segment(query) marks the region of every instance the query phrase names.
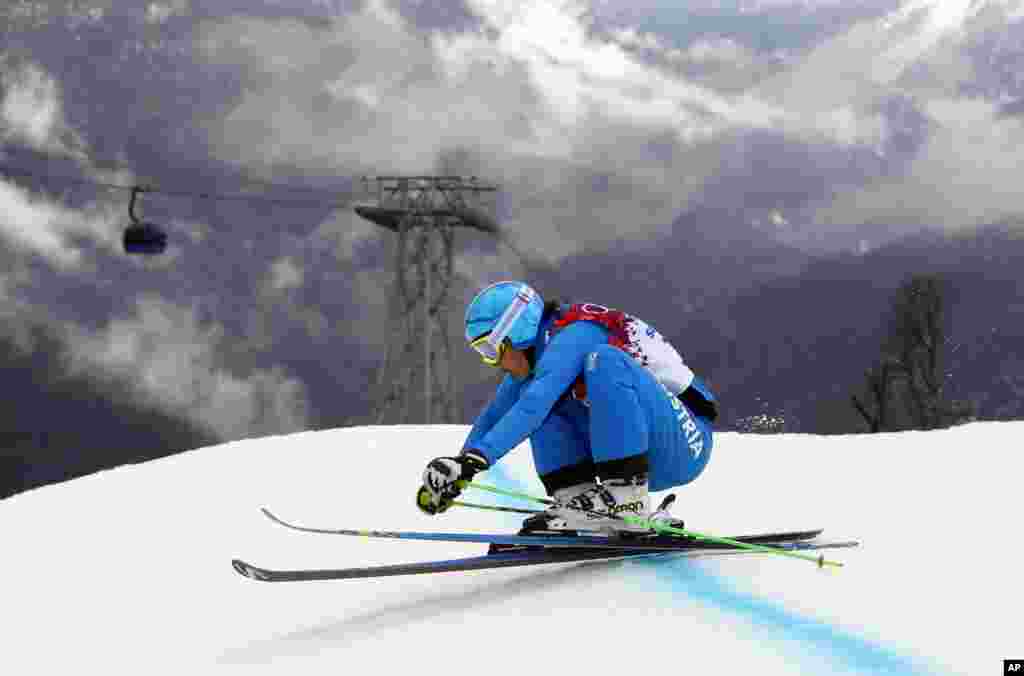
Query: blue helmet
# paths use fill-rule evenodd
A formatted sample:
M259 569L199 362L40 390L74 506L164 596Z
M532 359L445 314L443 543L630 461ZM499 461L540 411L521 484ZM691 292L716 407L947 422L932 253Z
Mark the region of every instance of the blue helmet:
M465 314L465 335L467 342L471 342L493 331L505 313L517 298L529 298L528 302L509 329L507 335L514 349L523 350L533 345L537 337L544 306L543 300L538 293L525 283L514 281L504 281L490 285L479 292L468 305Z

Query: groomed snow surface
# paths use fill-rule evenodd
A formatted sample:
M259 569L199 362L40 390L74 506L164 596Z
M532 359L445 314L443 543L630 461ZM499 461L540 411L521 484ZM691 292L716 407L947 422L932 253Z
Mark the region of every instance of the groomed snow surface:
M242 578L229 565L234 556L270 568L341 567L438 559L481 553L482 546L301 534L274 525L258 512L265 505L285 518L312 526L416 530L514 531L516 516L459 508L437 517L422 516L412 503L423 466L432 457L458 451L468 430L464 426L351 428L236 442L102 473L0 500L3 539L0 586L4 674L167 673L383 674L390 673L537 674L999 674L1003 659L1024 657L1024 599L1020 540L1023 423L976 423L941 432L835 437L719 434L709 469L693 485L678 489L675 511L697 530L719 535L824 527L823 539L860 539L862 547L827 552L847 566L829 571L799 560L763 555L689 559L678 557L346 581L269 584ZM542 494L526 443L479 480ZM491 501L489 494L466 494L466 500Z

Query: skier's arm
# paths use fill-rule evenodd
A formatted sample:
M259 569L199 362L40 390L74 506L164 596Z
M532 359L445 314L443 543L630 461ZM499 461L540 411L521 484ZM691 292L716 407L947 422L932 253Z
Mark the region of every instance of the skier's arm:
M593 322L576 322L563 329L550 343L535 368L535 374L517 401L483 437L470 447L480 451L492 466L497 461L525 440L541 426L555 404L582 371L586 355L600 345L607 343L607 331Z
M483 438L504 415L510 410L517 400L523 383L508 374L500 384L492 400L476 419L463 447L463 451L476 448Z

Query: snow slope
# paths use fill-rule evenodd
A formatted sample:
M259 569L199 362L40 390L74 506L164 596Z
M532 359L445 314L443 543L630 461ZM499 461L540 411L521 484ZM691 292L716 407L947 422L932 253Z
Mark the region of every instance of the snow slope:
M353 428L237 442L110 471L0 500L3 672L9 674L106 673L393 673L427 668L431 673L651 673L696 674L1000 674L1003 658L1024 656L1019 532L1022 423L978 423L942 432L843 437L719 435L709 470L693 485L679 490L676 510L695 529L718 534L823 526L831 539L860 539L864 546L830 553L848 566L832 572L798 560L758 555L701 559L667 558L350 581L268 584L240 578L229 565L232 556L270 567L343 566L443 558L480 552L480 546L308 535L286 531L258 514L260 505L307 525L422 530L513 530L519 521L512 515L458 510L431 519L415 510L412 499L426 460L458 449L468 429L462 426ZM541 493L525 446L480 480Z

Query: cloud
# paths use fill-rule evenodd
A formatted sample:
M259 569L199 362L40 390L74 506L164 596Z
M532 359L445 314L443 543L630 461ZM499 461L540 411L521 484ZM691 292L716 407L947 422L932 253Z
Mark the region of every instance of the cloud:
M1006 12L1012 7L1021 5L1020 0L991 0L984 2L965 0L909 0L895 10L878 17L856 23L846 31L818 45L804 55L797 64L758 85L756 95L774 103L785 101L788 108L800 111L836 109L846 107L867 108L880 99L897 95L930 98L956 96L961 85L973 79L972 65L967 48L977 41L987 42L994 33L1013 31Z
M68 208L58 200L34 193L0 174L0 235L14 248L22 252L40 255L52 265L64 270L81 269L85 262L80 244L80 239L87 239L113 252L120 248L119 217L111 206L99 201L77 208ZM45 156L71 160L100 180L121 178L131 172L102 172L91 167L87 146L77 131L66 122L60 83L35 62L0 54L0 142L14 146L27 147Z
M863 61L904 33L908 43L920 21L908 17L892 35L879 36L878 21L845 16L849 29L813 48L806 57L764 55L733 38L709 36L678 50L667 38L633 28L601 31L582 2L535 0L522 3L475 0L469 4L481 22L459 31L423 30L384 2L368 2L358 11L317 24L287 20L230 18L206 24L197 40L200 58L214 64L236 64L244 74L245 91L228 114L208 128L218 154L259 173L280 165L349 174L416 174L443 171L484 176L502 187L502 222L519 249L552 261L609 241L667 235L678 214L725 190L734 196L781 181L751 172L724 164L750 156L751 135L770 135L789 147L786 162L806 157L806 165L787 175L799 180L814 175L816 162L824 162L827 176L840 176L839 188L859 187L875 165L887 176L917 148L903 141L915 134L901 128L908 118L891 110L892 79L902 76L902 67L885 76L859 73ZM781 203L798 192L816 200L829 191L815 178L806 186L782 186ZM273 40L273 51L258 48Z
M783 49L761 50L746 44L737 37L715 34L700 34L688 44L677 46L670 35L663 36L647 31L641 31L631 25L624 28L609 28L608 37L636 58L653 67L657 66L678 79L688 80L723 96L738 96L769 76L788 66L794 58L792 50Z
M134 316L110 321L105 328L93 331L80 327L68 327L72 372L98 371L126 379L134 384L140 394L170 411L182 414L225 440L297 431L307 428L308 407L304 384L279 368L253 369L243 374L232 372L222 365L220 355L225 330L217 324L199 322L196 308L182 307L156 297L138 298Z
M961 42L987 14L978 4L906 2L901 10L877 17L889 1L877 0L854 12L832 1L743 3L728 11L712 1L687 5L724 26L687 42L673 40L673 34L621 25L606 31L594 15L613 11L612 2L601 8L567 0L531 0L521 3L475 0L454 4L452 17L411 2L371 0L342 13L286 18L262 8L259 16L207 16L193 24L194 67L213 73L230 73L241 89L204 112L201 130L215 157L241 166L246 173L272 177L283 167L299 175L350 175L458 171L486 176L502 187L502 219L520 247L554 260L608 241L665 235L678 213L724 194L751 195L758 209L784 206L797 234L806 230L792 210L796 195L820 208L818 200L896 174L922 146L919 131L903 129L908 119L887 108L890 100L901 97L923 110L928 100L953 98L972 71ZM739 15L762 17L776 30L782 18L800 17L802 31L815 34L784 52L762 50L747 28L729 33ZM754 156L767 147L781 149L795 187L763 171L771 164ZM354 227L341 244L353 261L366 243L378 240ZM187 9L185 2L146 4L152 21ZM630 5L632 13L667 11L665 2ZM986 4L1013 11L1014 2ZM1014 111L1012 102L1003 101L1003 114ZM770 136L779 143L750 142ZM777 199L765 186L779 186Z
M82 142L77 133L64 121L62 96L58 82L35 63L18 61L0 56L0 86L4 95L0 104L0 139L5 143L22 143L37 150L81 158L85 157Z
M361 217L352 210L340 210L332 213L329 218L319 225L312 241L331 247L331 255L339 262L354 264L363 246L380 241L381 236L386 236L382 228L368 220Z
M684 139L705 137L716 130L736 125L757 126L769 123L779 112L755 100L743 98L735 99L718 95L712 90L676 77L635 57L616 43L590 31L591 26L583 5L573 2L534 1L514 4L481 0L475 4L499 37L492 41L481 41L475 36L464 36L451 42L452 54L460 61L470 54L457 48L471 43L478 49L491 49L496 56L525 64L531 79L554 119L569 132L589 140L591 130L583 123L593 115L616 123L628 122L639 127L650 125L658 130L673 129Z
M269 285L272 290L276 292L286 291L290 289L301 287L303 283L304 275L303 269L291 258L285 257L277 260L271 265Z
M960 51L960 30L970 13L967 2L932 3L915 0L878 18L857 22L846 31L814 47L790 67L782 70L761 82L752 90L754 96L786 108L787 114L786 128L801 138L829 140L842 146L857 145L880 149L889 134L886 117L879 109L888 100L899 97L920 101L955 95L958 84L970 76L970 66Z
M185 14L189 11L190 0L173 0L167 3L153 2L149 3L146 7L146 22L152 24L163 24L173 16Z
M855 223L906 224L957 229L1003 220L1014 214L1024 213L1024 194L1020 190L1020 159L1024 141L1024 119L1001 117L998 105L986 101L949 99L930 101L925 111L934 124L934 129L925 145L904 173L839 195L833 202L818 206L813 218L825 226Z
M798 66L759 85L757 94L771 101L787 101L787 107L804 120L803 126L852 145L876 149L880 157L897 150L905 159L874 175L865 174L860 184L835 185L826 199L815 200L807 215L820 233L851 233L856 230L873 239L920 227L963 228L1000 220L1024 209L1017 185L1017 164L1024 139L1020 120L1006 114L1006 104L1019 90L1014 72L1023 27L1008 20L1011 12L1020 7L1020 2L938 2L914 0L877 20L865 22L812 50ZM882 102L896 94L902 103L894 106Z
M112 208L97 203L81 209L69 209L44 197L34 196L28 191L13 183L0 180L0 234L13 248L25 252L40 255L53 265L64 270L80 269L84 263L83 254L77 243L78 238L87 238L112 250L119 247L120 226L118 216Z
M451 170L485 176L503 186L511 228L555 258L587 244L667 228L706 173L707 140L726 129L769 126L784 116L782 110L746 97L727 98L634 57L617 44L591 33L581 4L534 0L526 3L473 2L484 28L459 33L421 32L381 2L368 2L361 11L318 26L296 21L232 18L206 26L197 42L201 57L217 64L235 63L245 71L246 91L231 112L208 130L219 155L249 168L291 164L305 168L354 174L433 173L453 154L463 157ZM273 41L274 51L259 47Z
M754 52L731 38L713 37L697 41L686 50L686 57L698 62L711 62L748 64L752 63L755 57Z

